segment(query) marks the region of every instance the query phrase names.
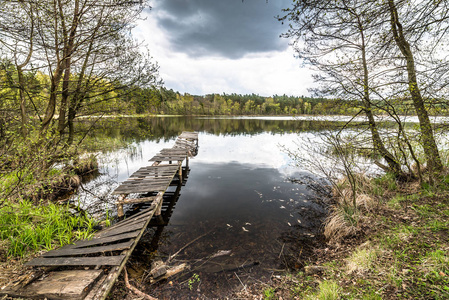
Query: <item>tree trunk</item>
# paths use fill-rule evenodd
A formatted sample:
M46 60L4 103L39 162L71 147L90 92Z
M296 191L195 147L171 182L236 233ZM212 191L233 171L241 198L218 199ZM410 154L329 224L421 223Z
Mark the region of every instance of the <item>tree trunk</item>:
M71 27L69 31L69 36L67 33L65 22L62 23L64 35L64 73L62 87L61 99L59 116L58 125L58 129L61 136L63 135L66 125L66 114L69 95L69 90L71 70L71 61L72 53L74 49L74 41L76 33L78 27L79 9L79 0L75 0L74 14ZM61 2L59 0L59 8L62 20L64 20L63 16L63 11Z
M25 88L25 84L23 75L23 71L21 66L16 66L17 70L18 79L19 87L20 108L21 122L21 133L23 137L26 137L28 131L27 129L28 117L26 109L26 101L24 93Z
M397 177L406 176L402 170L400 165L393 155L387 150L381 138L372 112L370 95L369 88L369 73L367 65L365 37L364 32L364 28L358 16L358 26L360 31L362 44L361 47L362 56L363 72L363 84L364 82L363 91L363 96L364 110L368 120L372 138L374 150L382 156L388 164L391 172L395 174Z
M410 46L403 33L403 27L399 20L397 9L394 0L388 0L390 15L390 21L393 34L396 43L406 61L406 67L408 75L408 85L412 100L419 120L422 137L422 144L427 162L428 171L441 171L443 167L435 140L432 127L417 81L415 64L413 55Z
M50 97L47 105L46 112L41 124L41 132L45 131L49 127L50 123L53 119L55 112L56 108L57 94L60 82L62 75L62 69L59 63L54 73L51 77Z

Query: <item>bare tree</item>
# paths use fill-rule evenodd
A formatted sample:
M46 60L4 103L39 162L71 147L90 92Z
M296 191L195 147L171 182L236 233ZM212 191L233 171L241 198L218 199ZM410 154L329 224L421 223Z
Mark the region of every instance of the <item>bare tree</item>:
M433 43L439 42L446 35L447 29L448 12L447 1L414 1L411 3L407 1L388 0L385 4L385 12L389 17L391 35L389 41L390 44L394 43L400 51L400 59L405 62L405 68L407 75L407 83L409 92L420 124L422 143L427 162L427 166L430 171L441 171L443 166L439 154L438 148L435 141L433 129L428 115L428 111L421 89L421 84L418 80L417 70L414 53L419 52L421 47L424 46L420 39L427 39ZM436 48L436 44L430 44L427 49L430 48L429 55ZM408 19L405 27L402 21L403 16ZM427 65L425 68L435 68Z
M399 176L404 176L399 160L386 148L379 133L372 107L371 91L376 88L372 80L377 74L373 74L378 63L372 52L375 41L373 34L383 21L376 18L376 11L374 2L346 0L337 1L317 0L296 1L292 8L286 10L288 14L281 19L290 21L290 29L285 36L294 39L293 45L299 57L321 72L315 76L316 81L320 83L320 87L314 91L321 95L359 101L361 109L367 117L374 150L388 163L388 170Z

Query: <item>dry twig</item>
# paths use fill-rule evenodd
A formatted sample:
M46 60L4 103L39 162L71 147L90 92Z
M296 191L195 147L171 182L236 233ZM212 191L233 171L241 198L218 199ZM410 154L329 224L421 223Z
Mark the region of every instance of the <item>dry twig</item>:
M166 260L166 264L170 263L172 259L176 256L182 251L189 246L198 240L207 235L211 232L212 232L212 230L198 237L191 241L186 244L175 253L169 257L167 261Z
M144 293L139 290L135 287L130 284L128 278L128 274L125 265L124 269L124 273L125 283L126 287L137 295L144 298L144 299L153 300L157 300L157 298L155 298Z

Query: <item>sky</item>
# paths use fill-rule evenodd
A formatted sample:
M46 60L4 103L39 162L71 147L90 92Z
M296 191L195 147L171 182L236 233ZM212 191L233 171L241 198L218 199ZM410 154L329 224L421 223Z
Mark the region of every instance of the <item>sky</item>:
M282 9L290 6L293 0L150 0L151 9L145 10L143 14L145 19L140 21L133 34L147 45L153 58L160 65L160 75L164 82L164 86L175 91L197 95L216 93L258 94L264 96L280 95L285 94L294 96L309 95L308 90L312 85L311 71L301 67L301 61L294 57L294 52L288 39L278 37L288 30L288 25L278 21L275 17L282 14Z

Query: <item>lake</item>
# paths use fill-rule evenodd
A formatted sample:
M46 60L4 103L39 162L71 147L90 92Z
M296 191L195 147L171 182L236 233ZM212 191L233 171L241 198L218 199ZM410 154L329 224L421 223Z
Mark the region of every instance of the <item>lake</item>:
M123 146L119 149L99 154L101 165L100 175L84 184L80 192L72 197L73 203L99 218L112 217L116 214L115 199L110 194L118 185L139 168L151 164L148 160L162 149L172 147L177 136L183 131L195 131L199 133L199 148L197 156L190 160L188 176L184 186L177 191L175 187L170 188L174 199L166 199L167 203L173 201L167 226L156 226L149 229L127 265L132 278L142 283L152 295L163 298L176 298L180 295L211 297L222 297L245 284L259 280L269 280L272 275L287 270L300 270L311 253L311 246L322 241L319 230L325 214L324 197L316 191L325 181L296 165L285 149L296 151L302 145L317 142L317 132L337 126L336 122L315 121L281 117L253 118L249 117L231 118L187 117L155 117L142 119L126 118L120 121L106 120L98 123L94 135L100 144L120 140ZM191 269L169 279L169 283L150 284L147 277L152 259L158 257L164 259L180 250L171 264L187 263ZM303 149L298 152L304 158L314 156Z

